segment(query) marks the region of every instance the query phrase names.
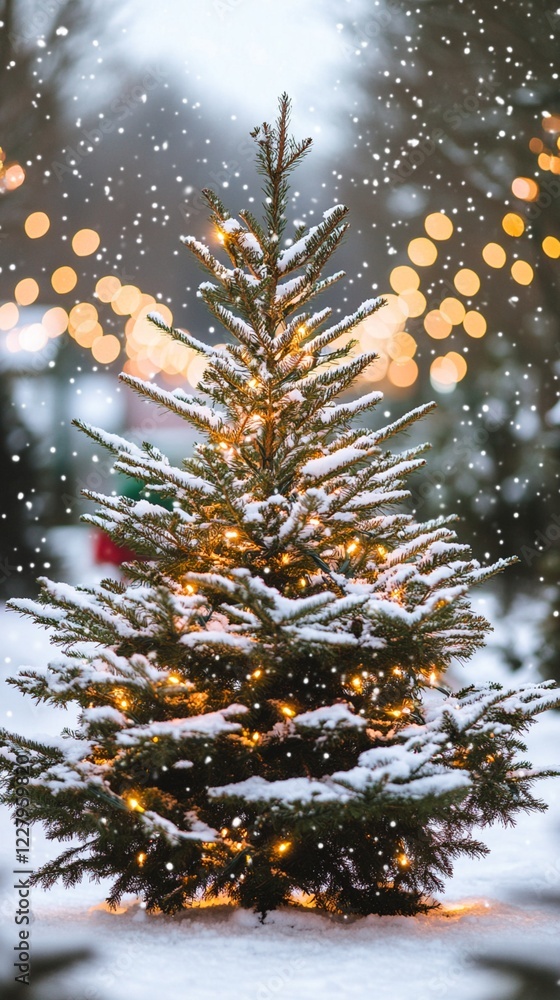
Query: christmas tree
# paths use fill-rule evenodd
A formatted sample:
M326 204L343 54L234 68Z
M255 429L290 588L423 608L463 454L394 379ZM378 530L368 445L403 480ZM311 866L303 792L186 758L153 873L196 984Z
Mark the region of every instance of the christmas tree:
M550 682L507 691L495 683L451 693L442 678L453 658L466 659L482 642L488 623L470 610L466 591L506 565L480 567L457 540L447 516L419 524L405 508L407 476L422 465L425 445L392 452L385 443L431 409L427 404L377 430L354 423L382 398L377 391L340 399L375 360L375 354L359 354L349 332L384 304L377 297L331 324L331 308L309 309L309 304L344 275L323 270L347 232L345 206L330 207L316 226L287 235L288 178L311 144L289 136L289 100L282 96L278 120L252 132L265 197L261 221L245 210L233 219L214 192L204 193L227 264L192 236L183 241L209 275L198 293L233 340L225 347L210 346L177 328L166 332L207 359L198 397L124 374L125 385L195 426L203 440L179 468L149 442L141 446L81 423L84 432L116 454L115 469L143 481L151 499L87 494L99 508L85 517L139 557L127 565L127 580L77 588L43 579L39 602L20 599L12 605L51 628L64 653L44 670L24 669L12 683L39 702L79 706L78 726L59 739L35 741L2 732L9 802L15 802L17 752L30 757L30 815L44 822L52 839L79 841L36 872L38 884L75 883L83 876L112 878L111 905L131 891L167 913L218 896L264 913L282 904L299 902L336 912L412 914L429 908L457 856L486 853L472 828L499 820L510 823L517 811L545 808L530 790L538 774L520 756L523 732L537 713L560 701Z

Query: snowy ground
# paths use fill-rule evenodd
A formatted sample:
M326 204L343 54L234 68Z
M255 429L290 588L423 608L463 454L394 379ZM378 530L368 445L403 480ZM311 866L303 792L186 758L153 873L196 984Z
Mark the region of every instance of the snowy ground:
M132 899L116 914L105 908L103 886L84 884L68 891L59 886L47 892L33 890L33 949L87 942L96 951L95 961L70 973L65 984L74 1000L116 1000L126 995L137 1000L215 1000L362 998L369 1000L495 1000L506 995L503 980L475 968L468 958L474 953L503 952L559 958L560 916L547 908L542 900L547 889L560 890L560 778L541 782L540 795L551 805L547 814L522 817L514 829L493 828L482 835L493 851L486 861L461 861L441 900L442 909L420 918L370 918L348 921L292 910L270 914L263 926L253 914L220 907L195 910L174 918L147 915ZM33 708L3 682L18 665L45 662L49 648L46 634L4 610L0 622L3 649L1 712L2 723L20 732L59 732L61 714ZM535 609L525 606L498 628L491 645L461 672L462 678L509 680L500 660L499 646L513 628L517 647L531 653ZM0 889L0 912L5 943L10 944L14 929L15 892L6 876L14 866L14 833L5 811L0 826L0 871L6 874ZM529 735L530 757L535 765L559 764L560 715L547 714ZM34 841L32 865L39 866L55 849L37 830ZM492 615L492 604L488 597L479 609ZM533 678L531 666L514 681ZM534 894L530 903L522 896L525 891Z

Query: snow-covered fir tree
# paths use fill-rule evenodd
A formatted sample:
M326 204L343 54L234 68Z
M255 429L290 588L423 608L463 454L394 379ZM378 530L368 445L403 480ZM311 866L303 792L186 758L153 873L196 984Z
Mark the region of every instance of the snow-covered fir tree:
M560 694L547 683L507 690L494 683L450 693L443 678L453 658L466 659L482 642L488 623L469 608L466 592L506 564L481 568L457 540L448 517L418 524L404 508L406 477L423 463L424 446L393 452L386 443L431 409L430 403L377 430L359 427L359 417L380 402L379 391L352 400L345 394L375 360L345 335L384 304L373 298L334 324L330 307L310 308L310 303L343 276L323 270L347 231L345 206L332 206L317 225L287 237L288 178L311 144L293 140L288 131L289 101L283 96L277 121L252 132L265 195L262 219L244 211L232 218L215 193L205 193L226 263L192 236L183 241L209 275L198 292L233 341L225 347L211 347L178 328L168 334L204 356L207 364L197 397L125 375L122 381L144 398L177 414L201 434L195 453L177 468L160 451L83 424L85 432L116 455L115 468L144 482L152 500L88 494L99 509L84 518L139 555L123 581L79 588L44 580L39 601L17 600L12 605L52 629L64 653L43 670L24 668L13 682L29 696L56 706L78 705L79 724L59 739L33 740L2 732L8 802L15 802L16 752L30 756L30 815L45 823L51 838L75 843L38 871L35 881L48 886L60 877L69 885L84 877L113 879L110 904L131 891L167 913L217 895L262 912L295 901L341 913L414 913L428 908L457 856L486 853L472 828L544 807L530 792L537 775L522 758L522 734L537 713L558 702Z

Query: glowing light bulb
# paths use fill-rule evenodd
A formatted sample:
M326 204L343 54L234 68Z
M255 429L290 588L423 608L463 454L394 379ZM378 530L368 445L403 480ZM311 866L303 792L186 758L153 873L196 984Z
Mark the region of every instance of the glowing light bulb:
M231 529L226 531L225 530L224 536L228 539L233 539L238 537L238 531Z
M277 845L277 852L281 854L286 853L284 852L288 851L291 846L291 842L287 841L284 841Z
M131 810L136 811L143 812L145 811L138 801L135 797L129 797L128 804Z
M436 681L437 677L436 673L433 669L430 673L429 678L430 685L434 685Z
M187 593L190 594L196 593L194 588L191 584L187 584L186 588L185 588Z
M377 548L377 553L382 557L386 555L387 551L387 549L382 545L378 545Z
M282 706L281 712L282 710L282 712L285 716L290 718L295 716L295 714L296 714L294 710L287 706Z
M146 858L146 857L145 853L141 852L137 855L137 861L139 866L143 865Z
M402 676L402 672L401 668L397 666L393 668L393 674L397 676Z
M258 742L260 738L260 734L258 732L254 732L252 738L253 742L257 743Z
M254 677L253 678L257 679L261 677L262 675L262 670L259 668L254 671L252 675Z
M410 862L408 858L405 854L401 854L398 860L400 866L404 867L409 866Z
M359 677L354 677L351 681L352 686L357 690L361 690L362 686L362 679Z
M175 685L179 684L180 683L180 679L178 676L174 675L170 675L168 678L169 683Z
M156 743L159 742L159 737L155 736L152 738L152 742Z
M347 553L350 554L354 553L357 549L359 545L355 542L351 542L347 547Z

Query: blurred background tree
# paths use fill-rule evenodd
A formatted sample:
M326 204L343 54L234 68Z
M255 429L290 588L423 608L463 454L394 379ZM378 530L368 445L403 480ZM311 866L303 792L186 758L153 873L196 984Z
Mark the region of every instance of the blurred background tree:
M348 66L344 79L360 87L345 130L352 145L352 176L341 176L339 191L360 218L373 218L370 230L363 229L364 246L385 239L389 265L417 266L426 308L405 326L418 340L419 377L410 391L424 399L428 377L438 392L439 411L434 438L439 474L429 474L418 487L416 499L431 515L442 508L461 510L479 556L518 552L521 562L499 581L506 603L522 588L529 592L536 577L554 594L560 572L557 525L560 460L558 261L560 254L560 87L557 66L560 14L532 1L522 4L422 0L413 6L399 0L381 0L373 5L353 0L332 6ZM450 351L463 355L469 373L455 384L453 368L440 361ZM556 653L555 674L559 676L557 622L549 611L545 626ZM454 225L449 238L434 224L433 213L445 213Z

